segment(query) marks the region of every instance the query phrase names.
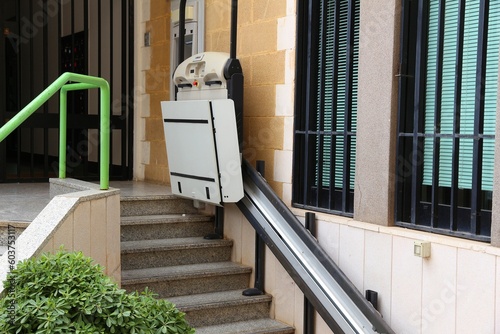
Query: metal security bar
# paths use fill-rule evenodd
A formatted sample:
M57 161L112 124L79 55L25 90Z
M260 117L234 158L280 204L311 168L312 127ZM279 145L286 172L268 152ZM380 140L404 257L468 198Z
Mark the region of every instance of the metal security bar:
M396 215L397 225L485 241L489 241L491 230L492 184L495 132L496 99L498 88L498 48L500 44L500 5L495 1L465 2L422 1L403 1L399 111Z
M296 93L297 107L295 113L295 139L293 206L302 208L335 213L348 216L353 216L354 175L357 117L357 78L359 43L359 21L360 1L322 1L302 1L298 3L298 17L297 64L305 64L297 67L297 88Z

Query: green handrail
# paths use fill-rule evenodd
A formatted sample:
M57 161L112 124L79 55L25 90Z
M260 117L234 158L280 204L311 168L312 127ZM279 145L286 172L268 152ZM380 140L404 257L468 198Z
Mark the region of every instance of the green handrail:
M0 143L46 102L60 89L60 134L59 157L59 178L66 178L66 153L67 111L67 92L75 90L84 90L98 88L100 89L100 107L101 111L100 120L100 189L105 190L109 189L109 173L110 131L110 90L108 82L102 78L67 72L57 79L18 113L8 122L0 128ZM74 82L68 84L69 81Z

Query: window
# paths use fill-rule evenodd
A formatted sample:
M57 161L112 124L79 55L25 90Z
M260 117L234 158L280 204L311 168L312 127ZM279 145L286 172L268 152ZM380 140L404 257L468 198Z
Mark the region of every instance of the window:
M496 109L500 36L500 2L478 0L458 1L430 0L408 1L404 0L403 5L398 144L397 221L399 225L486 241L490 238L493 179Z
M298 2L299 19L298 28L297 63L297 79L295 131L294 179L293 202L294 206L316 210L337 213L352 216L356 144L357 99L358 88L357 78L359 43L359 23L360 1L307 0Z

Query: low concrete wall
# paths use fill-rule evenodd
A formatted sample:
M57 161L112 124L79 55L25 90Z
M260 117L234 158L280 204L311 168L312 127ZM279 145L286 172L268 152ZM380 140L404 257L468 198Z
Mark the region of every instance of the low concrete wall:
M9 258L15 257L16 262L31 258L45 252L57 252L62 245L67 251L82 251L85 255L93 258L95 262L105 267L105 273L120 285L121 279L120 250L120 191L116 189L103 191L99 189L99 185L72 179L51 179L51 201L22 234L15 241L15 245L0 258L0 293L3 289L3 283L9 270Z

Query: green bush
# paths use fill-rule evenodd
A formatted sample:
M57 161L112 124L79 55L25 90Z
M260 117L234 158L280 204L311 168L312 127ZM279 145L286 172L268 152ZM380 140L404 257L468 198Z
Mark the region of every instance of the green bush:
M184 315L170 302L155 298L150 291L129 294L122 290L104 274L101 266L92 264L92 259L85 257L80 251L72 253L61 251L53 255L49 254L43 255L39 258L22 261L8 276L4 283L5 295L0 301L0 333L45 333L49 334L60 333L79 333L83 334L98 333L195 333L185 320Z

